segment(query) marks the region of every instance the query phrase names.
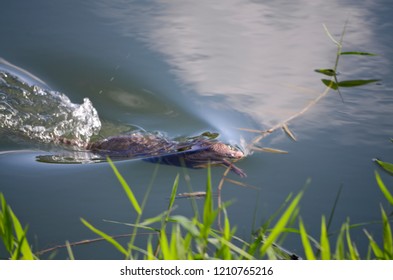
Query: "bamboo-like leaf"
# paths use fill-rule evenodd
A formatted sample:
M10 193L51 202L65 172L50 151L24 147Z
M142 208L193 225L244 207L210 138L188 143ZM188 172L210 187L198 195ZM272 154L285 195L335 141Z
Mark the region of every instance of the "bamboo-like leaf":
M341 52L340 55L353 55L368 56L377 56L378 54L371 53L367 52L349 51L347 52Z
M333 76L337 75L336 71L333 69L315 69L314 71L318 73L319 73L329 76Z
M298 206L299 202L303 195L303 192L300 192L292 201L288 207L282 215L272 230L270 234L266 239L263 244L260 250L261 255L264 255L267 251L277 239L279 236L284 230L288 222Z
M296 138L292 132L289 128L287 124L285 123L282 127L284 131L292 140L297 141Z
M142 211L140 206L133 193L131 189L125 180L116 167L110 159L108 156L107 160L110 165L112 168L116 176L123 188L130 202L134 208L136 212L140 215L141 215Z
M384 251L387 255L386 259L393 259L393 241L392 232L389 221L388 217L382 206L381 207L382 218L383 226L383 237Z
M316 260L315 254L314 253L310 242L308 238L308 235L304 226L302 219L299 219L299 229L302 242L306 257L309 260Z
M378 172L375 171L376 180L378 185L385 197L392 206L393 204L393 196L389 191L383 182Z
M372 160L374 161L381 167L386 171L393 175L393 164L388 162L385 162L375 158L375 159Z
M334 90L337 90L338 88L338 87L337 83L331 80L324 79L320 80L328 87Z
M96 228L88 222L82 218L81 219L82 223L92 231L103 238L109 243L113 245L118 251L122 253L127 257L128 255L128 253L126 249L114 239L110 236L100 230Z
M380 81L380 79L362 79L360 80L348 80L339 82L336 84L340 87L355 87L364 85Z
M321 258L324 260L329 260L331 259L330 246L329 242L327 229L326 225L325 216L322 216L321 227L321 236L320 240L321 252Z

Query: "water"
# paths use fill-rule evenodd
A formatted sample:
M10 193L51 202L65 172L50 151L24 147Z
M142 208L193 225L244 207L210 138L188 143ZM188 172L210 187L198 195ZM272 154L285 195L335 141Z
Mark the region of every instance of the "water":
M238 225L238 236L249 238L252 227L262 224L281 204L290 192L298 192L310 177L311 183L301 204L301 215L311 235L318 236L321 215L329 215L339 188L343 187L332 225L332 230L338 229L349 215L352 223L379 220L379 202L386 204L374 180L375 166L371 160L374 156L391 162L393 146L388 140L392 135L392 41L392 5L387 1L358 3L354 1L275 2L261 1L197 1L86 1L13 1L0 10L1 69L13 73L46 95L51 106L30 111L31 116L41 116L57 110L55 104L66 104L63 116L82 109L84 116L97 116L106 136L140 128L150 132L161 132L172 138L197 135L205 131L219 132L221 140L243 147L257 135L238 128L267 129L298 112L324 91L323 76L313 71L319 68L333 68L337 49L322 28L324 23L335 37L339 37L347 18L349 22L344 41L344 51L366 51L380 54L374 57L342 56L338 67L340 80L380 78L380 82L358 87L341 89L344 101L333 91L303 115L288 124L299 140L293 143L280 129L262 140L260 145L290 151L286 155L254 153L237 164L249 175L244 180L233 174L231 178L260 189L245 188L227 183L224 187L223 200L235 200L228 212L234 223ZM24 224L29 224L29 238L38 249L96 237L80 223L80 216L110 234L129 233L129 228L104 222L103 219L131 222L135 216L108 164L56 165L37 162L35 157L48 151L46 144L37 144L34 138L46 136L33 127L30 119L23 121L29 131L27 139L20 139L2 123L0 133L0 189ZM205 170L186 170L169 166L159 166L157 177L151 182L156 165L143 161L118 162L118 167L135 192L138 199L142 199L148 185L153 183L145 217L155 216L166 209L173 181L177 173L181 174L179 192L188 192L186 180L189 174L194 191L204 190ZM97 118L80 118L77 125L57 128L61 121L56 120L49 124L34 120L33 124L51 134L66 133L88 140L99 131ZM75 248L76 258L120 258L116 251L102 242ZM190 200L178 200L176 214L193 215ZM367 248L367 241L362 230L353 232L355 243L364 252ZM285 247L302 255L297 236L289 235ZM223 168L213 168L214 186L218 185ZM369 227L377 238L382 235L378 226ZM392 179L382 174L388 186L392 186ZM63 258L67 255L61 249L56 258Z

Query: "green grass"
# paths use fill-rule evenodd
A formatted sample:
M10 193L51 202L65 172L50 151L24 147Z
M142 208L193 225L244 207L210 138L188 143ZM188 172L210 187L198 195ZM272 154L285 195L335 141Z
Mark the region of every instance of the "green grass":
M369 241L369 253L365 256L361 256L351 238L351 231L357 225L352 225L348 219L342 225L337 234L333 235L328 232L328 224L325 217L321 218L321 232L319 238L314 238L309 235L303 221L300 216L300 207L302 196L306 190L302 189L298 194L289 196L276 213L263 225L257 230L249 242L236 236L236 227L231 222L226 210L228 203L223 203L221 207L215 207L212 188L210 168L208 168L206 186L206 195L203 207L203 214L190 217L172 214L179 181L178 175L174 181L167 209L155 217L141 220L146 198L140 204L133 194L132 189L126 182L112 162L109 163L133 208L137 214L136 223L123 225L134 228L130 239L126 246L122 244L84 219L80 219L84 225L111 245L122 254L125 259L161 259L165 260L182 259L225 259L238 260L261 259L289 259L297 257L279 246L288 232L297 234L304 250L303 258L311 260L318 259L328 260L361 259L393 259L393 236L389 216L381 205L381 215L382 237L376 238L364 228L365 239ZM1 205L0 218L0 236L8 255L0 255L0 258L15 259L37 259L26 237L27 227L22 228L21 224L2 194L0 194ZM376 183L387 201L393 206L392 194L382 180L378 172L375 172ZM138 236L138 229L150 230L151 232L145 246L136 246L135 241ZM75 259L70 245L67 241L66 246L70 259ZM222 228L217 226L220 211L223 218Z

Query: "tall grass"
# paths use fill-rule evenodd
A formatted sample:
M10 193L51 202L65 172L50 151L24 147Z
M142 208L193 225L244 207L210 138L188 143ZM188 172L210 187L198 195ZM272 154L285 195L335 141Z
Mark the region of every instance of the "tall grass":
M228 203L222 203L220 207L216 207L213 200L210 168L208 168L206 186L206 195L201 216L196 214L192 217L172 214L178 186L178 175L174 181L167 209L155 217L141 220L145 202L139 203L133 194L132 189L126 182L112 162L109 163L137 215L135 223L123 225L133 227L132 236L126 246L117 241L115 237L110 236L83 219L82 223L93 232L110 244L127 259L192 259L223 259L228 260L273 259L295 259L299 257L278 245L289 231L298 235L304 250L304 258L311 260L320 259L327 260L331 259L340 260L349 259L353 260L362 259L393 259L393 236L389 216L381 205L381 216L382 236L378 239L364 228L364 233L369 245L369 253L365 256L360 256L356 246L351 237L351 230L356 226L351 224L349 219L343 223L337 234L333 236L328 233L328 224L325 217L321 217L321 232L319 238L314 238L309 235L305 225L299 214L300 210L299 206L305 189L301 190L298 194L289 196L273 217L257 230L249 242L236 236L236 227L231 222L226 210ZM0 194L1 207L0 216L0 236L7 254L0 253L0 258L13 259L37 259L26 237L27 227L22 228L21 224L2 194ZM382 180L378 172L375 172L376 183L388 202L393 206L393 196ZM151 233L145 245L136 246L136 239L140 228L151 230ZM221 230L216 228L218 214L221 210L223 217L223 226ZM69 258L73 259L74 255L71 249L71 244L67 243L66 247L69 254Z

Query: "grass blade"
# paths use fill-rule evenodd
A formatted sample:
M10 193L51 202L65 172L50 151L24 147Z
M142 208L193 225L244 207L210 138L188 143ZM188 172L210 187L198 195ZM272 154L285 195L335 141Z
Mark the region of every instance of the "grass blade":
M370 244L371 247L374 254L377 259L384 259L384 255L382 250L379 247L371 235L368 231L364 229L364 231L369 240Z
M350 259L353 260L357 260L359 259L359 255L356 248L352 242L349 231L350 227L349 220L345 223L346 239L348 248L350 255Z
M378 159L373 159L373 161L374 161L381 167L386 171L392 175L393 175L393 164L391 163L382 161Z
M380 79L365 79L361 80L348 80L339 82L336 84L340 87L353 87L360 86L376 82L380 81Z
M303 195L303 191L301 191L292 201L286 210L280 218L276 224L267 238L265 239L263 244L260 250L261 255L265 255L267 251L277 239L282 232L284 231L286 226L292 215L296 210L301 199Z
M376 180L378 185L385 197L392 206L393 204L393 196L389 191L383 182L378 172L376 170L375 172Z
M314 253L310 242L308 238L308 235L305 229L302 219L299 219L299 226L300 234L302 242L306 257L309 260L316 260L315 254Z
M377 56L377 54L366 52L350 51L346 52L341 52L340 55L354 55L369 56Z
M174 202L176 197L179 181L179 174L177 174L173 185L169 203L168 208L166 220L168 220L169 215L171 210L172 210Z
M319 73L332 77L332 76L336 76L336 71L333 69L315 69L314 71L318 73Z
M123 188L128 198L135 210L140 216L142 212L142 211L140 206L133 193L131 189L125 180L116 167L110 159L109 156L107 159L116 176Z
M321 237L320 242L321 256L322 260L329 260L331 259L330 246L329 242L327 229L326 225L325 216L322 216L321 227Z
M66 246L70 261L71 260L75 260L75 258L70 244L68 240L66 242Z
M384 251L387 256L387 259L393 259L393 240L392 233L389 221L385 211L384 210L382 206L381 207L382 218L383 224L383 237Z
M23 259L27 259L30 260L34 259L34 256L28 243L25 237L26 237L26 230L23 230L23 229L18 219L11 209L9 207L9 212L11 216L17 238L20 242L19 246L21 246L21 252L23 255Z
M103 232L99 230L82 218L81 219L82 223L92 231L103 238L109 243L113 245L116 249L122 253L127 257L128 255L128 253L126 249L114 239L110 236Z
M346 229L345 224L343 224L340 230L339 234L337 238L336 244L335 257L336 260L344 260L345 258L345 254L344 239L345 227Z

